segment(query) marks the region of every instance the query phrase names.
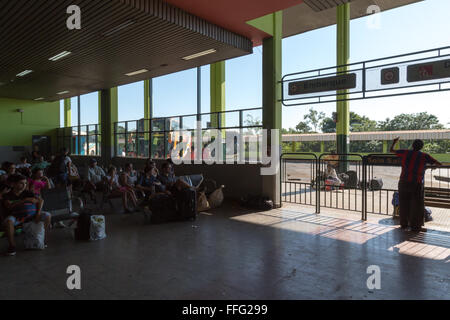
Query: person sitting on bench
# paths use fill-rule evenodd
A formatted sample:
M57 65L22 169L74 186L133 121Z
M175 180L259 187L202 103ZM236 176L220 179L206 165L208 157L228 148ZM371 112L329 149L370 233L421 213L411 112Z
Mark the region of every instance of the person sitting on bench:
M335 186L341 186L342 182L338 177L335 169L331 164L327 164L327 168L325 174L326 179L332 181L332 185Z
M136 188L144 193L146 199L157 193L161 193L165 192L165 187L158 179L158 170L154 167L147 166L144 170L144 172L137 184Z
M110 191L110 195L113 197L121 197L123 202L123 206L126 213L131 213L135 211L128 207L128 199L130 198L135 208L137 207L137 200L135 196L133 191L126 187L119 184L119 178L117 174L117 170L115 166L111 166L108 171L108 175L106 177L107 185Z
M15 231L15 227L26 222L30 222L34 220L35 223L44 222L45 230L45 246L47 246L47 236L49 228L51 224L51 213L41 212L44 202L42 199L36 198L34 194L27 190L27 178L21 175L14 175L9 177L8 181L12 188L10 192L3 196L3 204L6 210L6 214L7 216L3 223L4 225L9 244L7 255L12 256L16 255L16 246L14 237Z
M99 166L98 167L97 160L95 159L91 159L90 162L87 172L87 180L84 189L86 192L90 193L91 197L91 199L95 199L95 191L103 191L106 175L103 169Z

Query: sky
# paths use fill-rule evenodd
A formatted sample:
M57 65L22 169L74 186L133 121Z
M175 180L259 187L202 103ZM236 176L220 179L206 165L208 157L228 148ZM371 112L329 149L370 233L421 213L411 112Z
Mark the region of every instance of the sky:
M351 34L350 63L358 62L442 47L450 46L450 0L426 0L421 2L383 12L375 16L351 20ZM283 39L283 75L321 68L336 66L336 26L331 26ZM419 94L397 97L351 101L349 110L379 121L404 113L416 113L426 111L437 116L442 123L450 127L450 91L438 93ZM262 107L262 47L256 47L253 54L226 61L226 110L233 110ZM197 105L197 69L192 69L153 79L154 93L154 117L162 117L196 113ZM136 120L144 117L144 98L143 81L119 87L119 121ZM335 103L309 105L283 108L283 128L294 128L303 118L310 108L324 112L329 116L336 108ZM98 122L98 98L96 92L81 97L81 124L94 124ZM201 68L202 78L202 112L209 113L209 66L205 66ZM77 125L77 108L72 107L72 125ZM72 106L77 106L75 97L72 101Z

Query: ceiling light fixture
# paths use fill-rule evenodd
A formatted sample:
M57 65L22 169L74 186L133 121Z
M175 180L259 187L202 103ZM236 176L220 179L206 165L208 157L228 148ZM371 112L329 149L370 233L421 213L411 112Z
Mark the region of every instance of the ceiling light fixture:
M134 20L128 20L123 23L103 33L102 32L102 36L108 37L109 36L113 35L113 34L118 32L136 23L136 21Z
M190 60L203 56L217 52L215 49L211 49L209 50L208 50L198 53L185 57L182 58L182 59L187 61Z
M150 70L145 69L141 69L143 70L140 70L132 72L125 74L127 76L132 76L148 72Z
M45 99L42 97L34 99L34 101L40 101Z
M51 61L57 61L71 54L71 52L65 51L64 51L48 59Z
M32 70L26 70L16 75L18 77L24 77L24 76L29 74L33 72Z
M63 91L56 94L61 95L69 93L71 91Z

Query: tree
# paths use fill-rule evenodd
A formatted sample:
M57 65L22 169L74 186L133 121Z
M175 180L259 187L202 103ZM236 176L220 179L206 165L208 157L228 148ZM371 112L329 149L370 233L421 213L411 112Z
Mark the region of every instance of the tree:
M378 126L380 130L385 131L391 131L414 130L425 130L440 129L444 129L444 125L440 124L438 119L435 115L429 114L426 112L420 112L422 113L410 114L402 114L395 116L392 120L388 118L384 121L379 122Z
M317 128L318 128L322 121L325 117L325 113L321 112L320 113L317 111L311 108L309 111L309 113L304 116L305 123L309 126L310 124L314 128L314 132L317 132Z
M350 132L358 132L377 131L377 122L368 118L369 117L359 115L353 112L350 112ZM322 132L327 133L336 133L336 123L337 113L334 111L332 117L327 117L322 120Z
M299 133L309 133L311 132L311 128L308 123L309 122L300 122L296 127L296 132Z

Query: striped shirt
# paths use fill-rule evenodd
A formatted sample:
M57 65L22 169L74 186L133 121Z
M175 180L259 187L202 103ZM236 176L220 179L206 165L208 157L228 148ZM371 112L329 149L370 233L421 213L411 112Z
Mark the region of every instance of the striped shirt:
M404 182L414 182L422 184L424 180L424 175L426 167L426 164L433 164L437 162L434 158L427 154L419 151L407 150L397 150L396 155L402 159L402 171L401 175L400 180Z

